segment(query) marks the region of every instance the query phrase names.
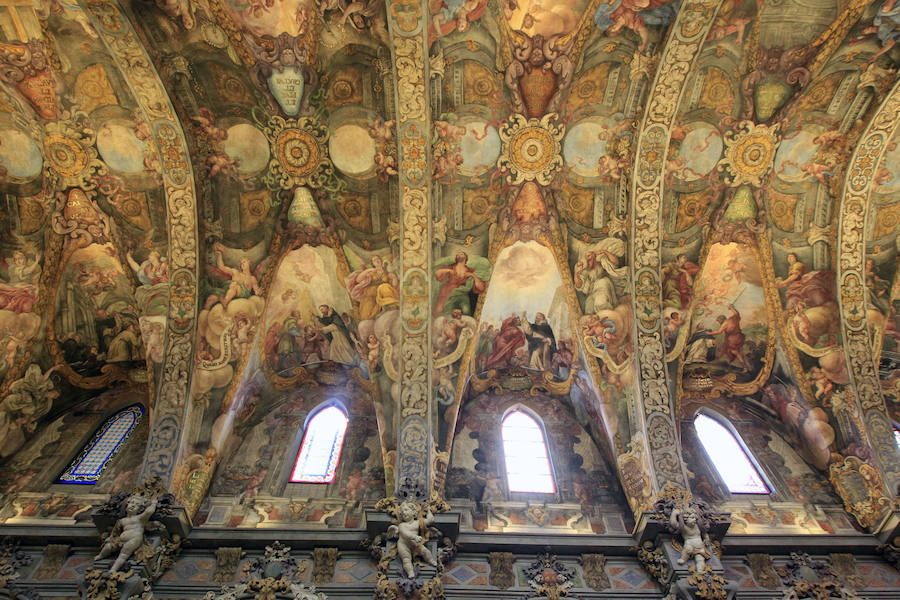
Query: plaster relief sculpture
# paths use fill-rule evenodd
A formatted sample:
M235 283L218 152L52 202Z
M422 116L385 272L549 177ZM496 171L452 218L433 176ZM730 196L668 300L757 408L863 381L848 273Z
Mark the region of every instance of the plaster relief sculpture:
M425 546L426 539L423 535L425 528L433 523L434 519L433 512L429 508L423 518L420 514L420 507L413 501L404 501L397 510L397 515L400 522L388 528L388 537L397 537L397 548L403 567L404 571L409 578L415 578L414 558L420 557L432 566L437 566L437 562L432 554Z
M691 507L682 512L682 508L675 508L670 515L670 525L683 539L683 543L681 555L677 562L682 565L693 558L697 572L705 570L706 560L711 556L708 548L709 537L706 531L701 530L697 513Z
M111 534L107 538L100 551L93 560L100 560L112 554L116 549L120 549L119 553L110 569L110 572L117 572L144 542L144 534L150 519L157 507L157 499L153 498L148 504L143 494L134 494L128 498L126 505L126 516L118 520Z

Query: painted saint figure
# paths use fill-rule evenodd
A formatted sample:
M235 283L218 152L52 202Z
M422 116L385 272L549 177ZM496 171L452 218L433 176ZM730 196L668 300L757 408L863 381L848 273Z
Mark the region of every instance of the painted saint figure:
M530 323L527 319L527 314L523 311L522 324L528 345L529 357L529 367L536 370L550 370L553 356L556 352L556 341L552 330L544 314L539 312L535 316L535 323Z
M520 326L521 322L519 316L514 314L503 321L499 331L493 341L492 348L485 361L485 369L492 369L502 368L506 366L511 358L515 355L516 350L525 345L526 341L526 337Z
M315 317L321 325L321 329L324 335L329 342L329 360L342 363L351 364L355 363L356 355L350 340L350 334L341 316L337 314L331 306L324 304L319 306L321 315Z
M481 295L487 288L486 276L484 280L469 264L469 256L464 252L457 252L453 264L440 267L435 270L435 279L441 283L434 306L434 314L443 314L457 308L467 315L473 314L469 299L470 291Z
M663 305L681 309L686 309L690 301L695 277L701 269L697 264L688 260L685 254L679 254L675 261L664 266L662 274L663 282Z
M709 332L710 335L715 336L720 334L724 334L724 338L717 351L717 358L725 357L728 362L732 362L738 360L743 366L743 371L750 371L750 367L745 358L742 351L743 346L746 339L740 324L741 316L732 303L728 307L731 312L731 316L720 315L716 318L720 328Z
M588 251L585 255L585 259L576 263L574 271L574 281L576 289L586 295L585 314L594 314L602 310L610 310L615 308L618 303L618 299L614 283L603 263L599 260L596 252ZM609 257L616 265L618 261L615 257ZM604 253L604 258L609 256Z
M376 254L371 257L371 266L351 273L346 278L345 283L351 297L359 303L359 321L373 319L384 310L395 308L399 305L399 281L395 275L388 271L381 256Z

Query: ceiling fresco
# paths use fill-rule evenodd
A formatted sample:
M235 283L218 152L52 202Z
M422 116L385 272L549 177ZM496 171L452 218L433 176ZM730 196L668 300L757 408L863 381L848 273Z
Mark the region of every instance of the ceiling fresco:
M161 475L193 514L219 519L216 498L239 493L269 504L241 516L253 523L311 516L286 508L282 469L265 440L291 437L317 403L337 397L367 425L337 486L352 485L354 502L392 493L398 480L429 481L434 491L480 503L496 476L497 444L479 421L479 410L501 417L516 395L553 410L553 428L572 437L557 443L581 466L566 474L566 501L592 506L624 499L636 515L667 482L718 494L696 462L696 442L682 426L700 406L725 406L750 427L771 429L758 451L787 456L778 483L785 499L801 502L804 481L826 502L838 502L826 484L843 478L850 458L875 462L891 490L900 482L900 452L885 441L900 413L900 287L897 270L900 181L898 139L891 104L900 54L893 2L811 0L539 1L157 0L0 0L0 457L10 457L74 411L87 410L124 391L149 409L147 456L140 470L129 462L120 479ZM357 504L334 519L351 527L362 515ZM847 186L858 179L866 197L857 211ZM6 478L32 486L19 460ZM854 512L865 526L883 498ZM591 509L583 528L606 527ZM850 356L849 347L869 348L866 360ZM485 511L482 527L502 527Z

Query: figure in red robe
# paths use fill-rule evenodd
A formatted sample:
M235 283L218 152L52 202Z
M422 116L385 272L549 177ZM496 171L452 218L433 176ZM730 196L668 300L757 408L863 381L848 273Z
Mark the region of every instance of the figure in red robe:
M494 340L492 352L488 355L485 365L486 369L492 369L501 368L507 366L509 359L514 355L516 350L526 344L526 338L525 334L521 328L521 322L518 315L512 315L503 321L499 332Z

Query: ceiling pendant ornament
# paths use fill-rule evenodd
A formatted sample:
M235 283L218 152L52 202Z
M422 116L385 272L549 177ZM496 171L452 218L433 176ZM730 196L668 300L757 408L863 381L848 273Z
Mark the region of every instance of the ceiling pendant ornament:
M501 140L501 152L497 162L498 169L507 174L507 180L512 185L518 185L528 181L535 181L541 185L549 185L555 171L562 166L561 141L565 133L565 126L559 122L557 113L550 113L539 119L535 118L529 119L520 114L512 115L500 128L499 133Z
M334 170L327 152L328 128L312 118L306 117L287 119L273 115L264 126L263 131L269 142L272 156L263 180L266 186L272 190L284 189L289 191L297 186L310 186L316 188L328 188L327 183L335 178Z
M93 189L96 185L92 179L95 174L103 175L108 171L104 162L100 160L95 145L96 135L93 129L75 122L63 120L49 123L45 126L43 141L44 159L46 167L59 178L59 188L79 187L86 190Z
M779 125L767 126L747 120L739 123L736 129L725 133L725 157L718 162L718 170L722 172L728 185L734 187L745 184L760 186L771 171L776 151L781 140Z

